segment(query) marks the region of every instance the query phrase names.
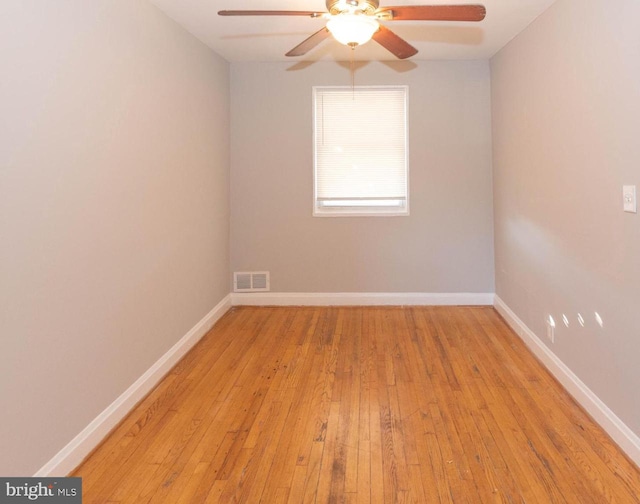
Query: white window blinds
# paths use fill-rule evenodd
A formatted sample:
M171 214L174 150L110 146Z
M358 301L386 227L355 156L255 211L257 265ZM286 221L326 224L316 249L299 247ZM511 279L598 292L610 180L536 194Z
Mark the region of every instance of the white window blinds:
M368 214L372 213L397 214L406 214L408 186L407 163L407 86L382 87L314 87L315 214Z

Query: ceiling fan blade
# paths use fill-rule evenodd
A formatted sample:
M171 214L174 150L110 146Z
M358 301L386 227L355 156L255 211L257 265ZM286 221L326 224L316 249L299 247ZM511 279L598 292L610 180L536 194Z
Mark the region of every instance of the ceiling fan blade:
M267 10L220 10L217 15L224 16L303 16L315 18L323 16L325 13L321 12L307 11L289 11Z
M394 54L398 59L405 59L418 53L418 50L405 40L394 33L385 26L380 25L380 29L372 35L374 40L388 51Z
M386 49L395 55L398 59L405 59L418 53L418 50L396 34L381 24L379 30L375 32L372 38Z
M322 29L316 32L287 53L286 52L286 56L301 56L305 54L327 38L329 38L331 34L324 26Z
M385 7L376 11L376 14L391 14L390 20L423 20L446 21L482 21L486 15L486 10L485 6L477 4L468 4L464 5L434 5Z

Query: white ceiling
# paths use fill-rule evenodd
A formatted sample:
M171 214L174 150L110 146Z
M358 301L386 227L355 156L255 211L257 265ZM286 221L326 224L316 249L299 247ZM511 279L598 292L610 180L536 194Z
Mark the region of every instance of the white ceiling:
M220 10L283 10L326 11L325 0L150 0L158 7L228 61L287 61L348 60L351 56L351 50L332 39L326 40L302 58L287 58L284 54L323 26L325 20L302 17L221 17L216 14ZM551 5L556 0L473 0L469 2L440 0L381 0L381 6L402 5L431 5L465 3L481 3L486 6L487 14L485 20L479 23L408 21L387 22L386 25L418 49L419 53L411 59L418 60L447 59L489 59ZM396 58L373 41L356 49L354 55L356 60L392 60Z

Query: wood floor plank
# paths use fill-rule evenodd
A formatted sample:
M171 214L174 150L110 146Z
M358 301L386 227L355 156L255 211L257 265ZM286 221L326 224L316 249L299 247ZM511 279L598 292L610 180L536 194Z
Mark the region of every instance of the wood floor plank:
M309 504L317 502L317 490L320 478L325 442L314 442L311 451L307 468L303 500L293 500L290 497L290 504L296 504L301 501L305 504Z
M340 473L334 473L336 443L340 417L340 402L332 402L329 415L327 421L327 431L323 450L319 476L315 493L315 501L319 503L334 504L330 499L333 490L340 482Z
M460 503L640 503L640 471L547 372L491 307L235 307L202 339L72 474L83 478L84 504L209 503L405 503L431 504Z
M381 385L377 382L372 382L370 397L369 411L370 425L370 435L371 457L370 462L371 466L370 473L371 481L370 496L371 502L380 501L384 501L384 482L385 478L384 473L382 431L380 413L380 405L378 399L378 389Z

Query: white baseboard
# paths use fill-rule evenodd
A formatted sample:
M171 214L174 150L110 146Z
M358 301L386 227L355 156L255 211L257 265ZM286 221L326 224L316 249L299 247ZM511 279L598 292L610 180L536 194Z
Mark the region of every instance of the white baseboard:
M240 305L263 306L331 306L360 305L364 306L393 305L442 305L474 305L479 306L494 305L496 309L533 352L567 390L604 429L635 463L640 465L640 438L601 401L515 314L498 296L490 293L446 293L442 294L416 293L232 293L226 297L199 322L133 384L33 476L40 477L64 476L73 470L160 380L209 330L232 306Z
M155 386L175 365L211 328L231 307L231 298L229 294L217 305L134 383L59 452L33 476L40 477L60 477L65 476L78 466L83 460L124 417L129 413L134 406L152 390Z
M594 393L572 371L567 365L548 348L496 294L495 299L495 308L531 350L574 398L613 439L620 447L636 464L640 466L640 438Z
M259 292L255 293L231 293L233 306L239 305L252 306L376 306L389 305L420 306L453 306L457 305L492 306L494 302L494 293L488 293L296 293Z

